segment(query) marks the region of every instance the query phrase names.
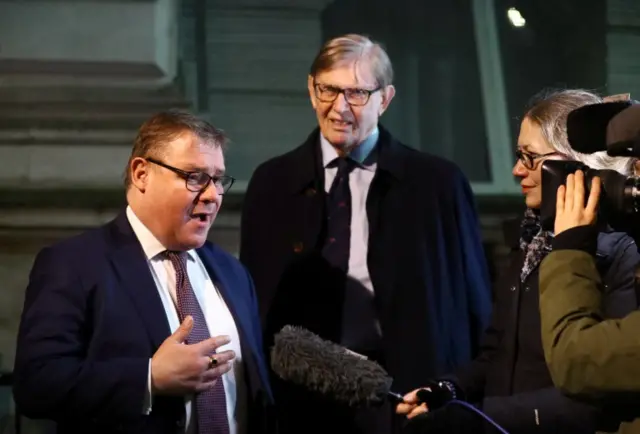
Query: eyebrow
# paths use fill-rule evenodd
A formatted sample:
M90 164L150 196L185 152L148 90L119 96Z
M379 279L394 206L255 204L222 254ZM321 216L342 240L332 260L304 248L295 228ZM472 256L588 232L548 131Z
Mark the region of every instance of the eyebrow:
M191 165L187 165L185 169L184 170L188 172L198 172L209 173L208 169L200 166ZM221 169L217 168L214 173L213 176L223 176L225 173L225 169Z
M360 86L350 86L344 87L336 85L325 83L316 82L316 84L327 87L336 89L345 90L361 90L372 91L375 89L375 85L373 86L364 85ZM371 87L371 89L368 88Z

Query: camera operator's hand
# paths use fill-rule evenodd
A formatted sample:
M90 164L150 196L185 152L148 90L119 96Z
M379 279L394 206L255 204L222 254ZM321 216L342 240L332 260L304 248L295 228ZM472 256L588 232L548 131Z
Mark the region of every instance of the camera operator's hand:
M417 389L403 396L404 401L396 406L396 413L402 415L406 415L408 419L410 419L421 414L428 412L429 410L425 403L419 404L417 394L417 392L422 389Z
M560 186L557 192L557 196L555 226L555 236L571 228L593 224L596 220L597 214L597 210L601 187L601 182L599 177L595 177L592 181L591 189L587 203L585 208L584 201L585 194L584 183L584 173L579 169L575 174L571 174L567 177L566 186Z

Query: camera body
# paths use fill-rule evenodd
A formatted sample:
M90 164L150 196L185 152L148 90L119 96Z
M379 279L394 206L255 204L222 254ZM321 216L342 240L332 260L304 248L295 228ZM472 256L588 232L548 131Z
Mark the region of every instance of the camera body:
M640 178L636 176L625 176L613 170L595 170L578 161L564 160L547 160L542 163L541 188L542 200L540 212L542 229L553 231L555 216L557 192L559 186L565 184L568 175L582 169L585 175L585 203L588 199L593 178L597 175L601 180L601 194L599 202L598 215L598 222L618 231L628 232L639 242L640 228ZM579 152L587 154L604 151L610 156L631 157L640 160L640 104L635 101L626 100L622 101L607 102L585 106L572 111L567 118L567 136L571 147Z
M553 231L555 218L557 191L560 186L565 184L568 175L580 170L584 171L585 205L590 192L593 178L597 176L601 178L601 192L598 213L598 220L609 225L615 229L625 231L632 227L640 212L640 178L636 176L625 176L613 170L595 170L578 161L568 160L547 160L542 163L542 178L541 187L542 201L540 211L542 229ZM640 226L640 221L636 224Z

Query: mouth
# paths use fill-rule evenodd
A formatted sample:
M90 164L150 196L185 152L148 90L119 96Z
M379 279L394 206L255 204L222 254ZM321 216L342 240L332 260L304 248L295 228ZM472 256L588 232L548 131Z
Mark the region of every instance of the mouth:
M352 122L340 120L332 119L330 119L330 122L333 127L340 129L343 129L352 126Z
M210 213L194 213L192 214L191 215L191 219L195 220L201 223L209 223L212 219L214 214Z

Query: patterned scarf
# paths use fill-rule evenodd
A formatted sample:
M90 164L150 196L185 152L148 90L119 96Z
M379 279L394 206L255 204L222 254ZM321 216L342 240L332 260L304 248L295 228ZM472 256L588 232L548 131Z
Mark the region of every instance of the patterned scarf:
M520 275L521 282L524 282L529 275L534 271L547 254L551 252L551 242L554 236L551 231L543 231L541 227L539 213L531 209L527 208L521 226L520 248L525 254L525 260Z

